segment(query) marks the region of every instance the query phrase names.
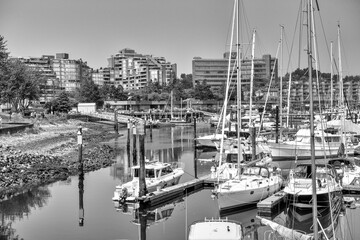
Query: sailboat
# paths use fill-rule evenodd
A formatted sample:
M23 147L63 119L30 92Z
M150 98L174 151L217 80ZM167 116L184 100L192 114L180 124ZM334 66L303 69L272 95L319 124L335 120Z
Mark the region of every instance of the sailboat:
M313 62L313 54L312 49L314 29L313 22L313 7L312 0L307 0L307 33L308 39L307 43L309 84L309 91L310 107L309 111L310 115L310 152L311 154L310 163L301 163L297 165L295 169L290 170L289 180L284 189L284 191L287 195L287 204L295 208L309 210L312 212L312 233L315 239L317 240L319 235L318 226L318 215L322 210L330 208L330 213L335 203L342 195L342 188L336 171L333 166L326 163L315 163L315 147L314 120L313 85L313 78L312 76L313 70L312 66Z
M282 183L281 170L275 167L271 169L267 164L264 166L255 164L263 158L256 159L256 148L255 141L251 141L251 145L252 161L243 163L244 157L243 150L244 146L240 138L240 131L238 131L238 136L237 147L233 150L237 151L237 162L231 164L236 165L230 170L236 173L223 183L221 183L214 189L213 194L217 196L220 212L225 212L229 210L254 204L281 189ZM240 97L241 87L241 74L240 45L237 41L237 89L238 95L237 110L237 124L240 130L241 122L241 113L240 109L241 105ZM254 73L253 69L254 61L255 30L254 29L252 44L252 60L250 92L250 123L252 123L251 118L252 114L251 110L252 106L252 85ZM219 168L222 168L222 158L224 147L224 139L222 139L220 147L220 153ZM233 13L236 14L238 22L238 30L240 25L239 18L239 9ZM251 127L252 139L255 139L255 128ZM239 42L239 29L237 32L237 39ZM224 104L226 104L226 99Z

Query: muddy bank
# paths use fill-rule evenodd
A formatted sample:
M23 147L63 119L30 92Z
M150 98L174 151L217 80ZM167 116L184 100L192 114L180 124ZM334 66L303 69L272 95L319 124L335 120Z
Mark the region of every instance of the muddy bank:
M22 133L13 135L0 137L0 201L8 198L32 188L57 181L58 180L66 180L69 176L78 174L79 170L78 156L77 133L78 128L82 126L83 134L83 148L82 163L83 171L87 172L110 166L113 162L115 155L112 147L102 143L116 137L113 127L95 123L86 123L75 120L58 122L44 123L39 122L34 129L31 129Z

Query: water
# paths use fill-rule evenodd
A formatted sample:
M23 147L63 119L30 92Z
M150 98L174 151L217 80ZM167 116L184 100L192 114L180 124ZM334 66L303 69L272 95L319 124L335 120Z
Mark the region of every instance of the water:
M151 209L140 214L138 210L130 207L126 209L120 208L111 200L115 186L119 183L130 180L128 165L128 156L125 149L126 137L120 137L108 143L116 147L117 154L116 163L110 167L85 174L83 179L78 176L74 176L65 181L57 182L34 190L16 197L8 201L0 203L1 220L0 239L23 239L27 240L64 239L102 239L183 240L187 239L188 227L195 221L213 217L216 218L220 217L216 200L211 199L211 190L205 189L185 197L178 198L174 201L156 209ZM148 128L146 138L146 158L168 162L178 161L185 164L185 173L179 182L183 182L194 179L193 127L176 127L172 128L153 129L151 137ZM256 218L257 209L251 208L243 211L223 216L243 223L247 235L246 239L264 239L272 234L270 228L261 226ZM356 239L360 232L355 223L360 220L359 209L347 209L337 228L342 239ZM197 163L198 175L200 176L208 173L212 163ZM198 126L198 135L204 135L214 130L207 126ZM283 224L286 218L283 213L274 219ZM201 155L211 157L214 153L208 152ZM79 224L79 218L84 216L83 224ZM122 134L126 135L125 130Z

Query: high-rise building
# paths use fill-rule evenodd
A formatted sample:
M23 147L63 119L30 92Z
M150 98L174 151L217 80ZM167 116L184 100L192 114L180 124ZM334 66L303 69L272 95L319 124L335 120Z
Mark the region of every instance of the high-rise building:
M90 78L91 69L87 65L87 63L82 61L81 59L77 60L73 60L69 59L69 54L65 53L57 53L56 58L52 55L44 55L41 57L29 57L25 58L21 57L11 59L17 59L19 60L31 68L36 69L40 71L45 81L40 82L40 103L44 103L54 98L59 92L64 90L69 92L74 91L80 86L80 82L82 78L88 77Z
M226 84L227 77L228 73L229 57L230 52L225 52L222 59L204 59L200 57L194 57L192 63L192 70L193 82L194 86L198 83L206 80L206 83L213 89L219 89ZM254 82L261 82L265 83L269 81L274 69L274 79L276 79L278 71L276 66L274 67L276 59L271 57L271 55L263 55L263 57L261 58L254 59ZM250 83L251 75L251 59L243 59L241 63L241 77L242 85L246 85ZM236 52L231 52L230 66L231 82L236 85L237 73L234 65L236 60L237 54Z
M121 50L117 53L108 58L108 67L110 72L109 81L116 86L121 85L125 90L136 89L140 89L146 86L150 82L158 82L161 84L168 84L172 79L176 78L176 64L172 64L166 61L165 57L154 57L150 55L137 54L134 50L127 48Z
M29 57L25 58L21 57L17 58L11 58L19 60L30 68L40 72L43 77L40 82L39 89L40 87L40 97L39 102L44 103L53 99L56 94L61 91L60 82L53 70L52 61L54 60L54 56L50 55L44 55L41 57Z
M91 70L87 63L82 61L81 59L77 60L68 59L69 55L65 53L56 54L57 58L53 59L52 63L53 69L56 75L56 78L59 79L61 88L63 88L68 92L76 91L75 90L80 87L80 83L83 78L91 78Z

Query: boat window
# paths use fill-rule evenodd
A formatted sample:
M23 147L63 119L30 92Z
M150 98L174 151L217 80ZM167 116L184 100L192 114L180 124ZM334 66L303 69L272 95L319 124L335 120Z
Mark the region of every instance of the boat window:
M315 137L315 142L319 143L323 143L322 142L320 137Z
M156 170L156 176L159 177L160 177L160 169Z
M162 168L161 175L162 176L172 173L173 171L169 165L168 167L167 167L163 169Z
M260 173L261 176L264 177L269 177L269 173L267 169L263 168L261 168Z
M134 169L134 177L139 177L139 169L137 168L138 169Z
M336 136L337 137L325 137L325 142L340 142L340 137Z
M154 169L146 169L145 172L145 177L148 178L155 178L155 176ZM139 168L135 168L137 169L134 169L134 177L139 177L140 173L140 169Z
M238 159L237 158L237 154L227 154L226 162L229 163L237 163Z
M145 177L148 178L155 178L155 174L154 169L146 169L146 173Z
M255 167L251 167L249 168L245 168L243 174L246 175L255 175L259 174L259 168Z
M299 166L295 169L294 173L297 178L311 178L311 166Z

